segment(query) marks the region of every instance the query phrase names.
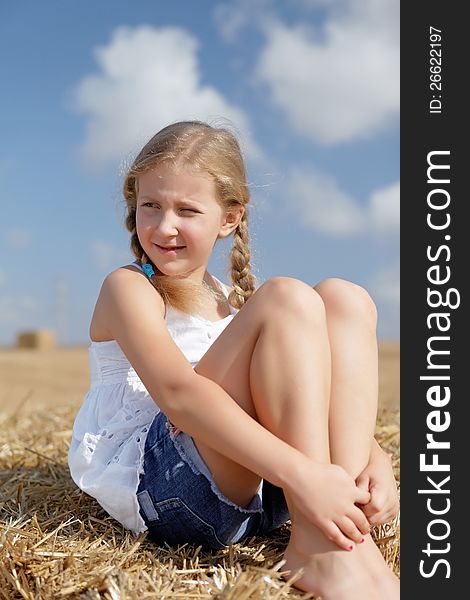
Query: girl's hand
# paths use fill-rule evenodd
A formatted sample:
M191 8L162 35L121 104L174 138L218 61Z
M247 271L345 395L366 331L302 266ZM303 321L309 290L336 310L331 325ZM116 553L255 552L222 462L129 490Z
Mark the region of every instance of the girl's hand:
M361 543L363 536L370 531L370 526L363 512L355 503L366 504L371 500L369 492L356 486L353 478L342 468L336 465L317 463L305 456L305 463L299 466L299 476L294 475L292 481L287 490L295 506L305 517L322 531L326 537L343 549L352 550L353 546L351 542Z
M391 456L381 448L375 440L372 448L369 463L362 473L356 478L356 485L365 491L369 491L371 495L370 502L361 507L371 526L387 523L397 515L399 507L399 501L396 483L392 467Z

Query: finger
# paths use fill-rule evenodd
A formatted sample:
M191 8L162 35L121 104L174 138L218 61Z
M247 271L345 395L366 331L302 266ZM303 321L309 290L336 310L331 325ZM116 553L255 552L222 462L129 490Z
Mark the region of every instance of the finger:
M390 496L382 486L375 486L371 494L371 502L365 507L363 507L363 512L368 518L380 515L381 520L386 515L391 514L396 510L398 513L398 503L396 502L390 501Z
M381 489L379 492L378 488L374 488L371 492L371 498L369 503L360 507L363 512L367 518L369 518L377 514L386 510L386 499L385 495Z
M347 515L355 525L357 529L361 532L361 534L365 535L370 532L370 524L368 519L362 510L358 507L353 507L351 513Z
M364 536L362 532L358 528L353 520L347 516L344 516L337 520L337 524L341 530L344 535L351 540L356 543L362 543Z
M371 496L369 492L360 488L356 486L356 493L354 502L360 504L367 504L370 500Z
M368 491L369 491L369 484L370 478L366 475L362 475L362 474L357 478L356 483L357 487L358 487L363 490Z
M331 525L326 533L327 536L330 541L335 544L341 549L349 551L353 551L354 545L350 539L344 535L339 527L335 523L331 523Z
M387 502L387 495L386 491L383 486L378 484L373 485L370 490L371 496L371 500L370 505L378 512L384 510Z

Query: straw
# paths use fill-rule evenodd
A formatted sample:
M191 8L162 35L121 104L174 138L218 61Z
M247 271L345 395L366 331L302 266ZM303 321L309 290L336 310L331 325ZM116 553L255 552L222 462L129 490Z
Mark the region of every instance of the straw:
M30 600L57 598L104 599L110 600L156 598L162 599L217 598L227 600L251 600L314 597L291 586L296 577L286 581L280 576L283 553L289 541L290 521L271 535L251 538L221 551L204 552L201 548L185 544L175 547L166 544L160 547L146 539L146 532L136 538L103 511L95 500L78 489L70 477L67 465L68 443L77 406L56 407L54 413L37 411L16 411L13 415L0 417L1 438L0 449L0 599L24 598ZM386 561L395 573L399 576L399 523L397 518L393 523L373 528L373 537ZM399 478L399 432L396 414L387 413L386 424L378 424L377 438L384 448L392 453L395 472Z

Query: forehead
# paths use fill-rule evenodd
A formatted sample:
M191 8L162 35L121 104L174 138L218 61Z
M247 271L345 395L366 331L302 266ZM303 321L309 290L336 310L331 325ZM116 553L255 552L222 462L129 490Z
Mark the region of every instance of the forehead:
M208 174L196 170L184 165L174 165L163 163L139 175L137 181L137 188L139 197L144 196L154 197L156 195L170 199L191 198L208 202L212 200L216 200L216 188L214 179Z

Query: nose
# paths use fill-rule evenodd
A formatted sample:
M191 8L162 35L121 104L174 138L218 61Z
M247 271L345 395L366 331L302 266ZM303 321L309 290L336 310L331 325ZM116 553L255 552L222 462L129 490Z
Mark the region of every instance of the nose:
M178 229L176 225L177 216L170 212L166 212L168 213L163 214L156 228L162 238L165 237L169 237L178 234Z

